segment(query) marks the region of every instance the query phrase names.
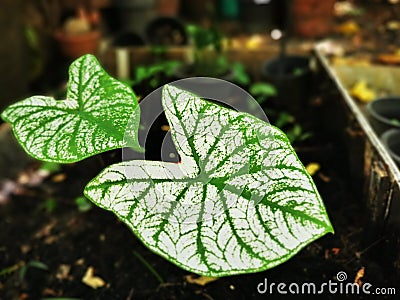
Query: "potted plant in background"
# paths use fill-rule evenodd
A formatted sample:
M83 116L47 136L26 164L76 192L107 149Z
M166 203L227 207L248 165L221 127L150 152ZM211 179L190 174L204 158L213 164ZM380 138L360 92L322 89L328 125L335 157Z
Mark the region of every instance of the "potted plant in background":
M312 85L312 74L310 66L310 62L308 57L287 55L286 50L287 41L289 37L288 32L291 25L290 21L290 8L287 1L282 1L279 6L278 14L282 16L282 20L279 25L280 29L275 29L276 33L272 34L273 38L279 41L280 45L279 53L276 58L266 61L262 66L261 73L265 80L275 86L277 90L277 101L276 105L281 108L286 109L291 112L295 112L304 107L308 98L309 98Z
M261 73L266 80L274 85L277 89L277 105L289 110L290 111L298 111L303 108L312 93L312 72L310 66L310 58L302 56L292 56L286 54L286 43L290 34L311 38L320 37L330 32L333 19L333 9L335 0L320 1L316 0L289 0L285 1L281 1L277 12L285 21L279 23L280 31L277 38L280 42L280 52L278 57L267 61L263 64Z
M180 46L188 44L188 38L185 27L177 18L163 16L153 19L146 27L146 39L149 44L153 46Z
M226 53L227 40L221 31L217 28L212 26L206 27L205 26L189 25L187 28L187 32L193 48L190 59L191 61L187 70L185 70L188 76L204 76L220 78L233 82L242 86L249 84L250 79L243 65L238 62L232 62L227 58Z
M379 136L385 131L392 129L400 129L400 96L397 97L393 96L391 97L379 98L371 102L367 106L367 110L369 114L369 118L372 126Z
M117 20L116 29L117 32L133 32L140 35L144 34L147 24L157 16L157 0L113 0L112 5L113 13L114 11L113 18Z
M274 59L266 61L262 67L262 74L266 81L274 85L277 89L276 106L292 111L296 111L304 107L311 93L312 83L312 72L309 65L309 58L301 56L290 56L282 55Z
M333 16L334 16L333 12L335 0L289 0L290 4L290 17L291 23L290 30L296 35L308 38L314 38L323 36L331 32L332 28Z
M46 89L58 87L66 79L63 70L73 59L85 53L95 53L100 39L100 11L109 6L110 0L44 0L40 1L25 1L23 6L27 13L26 21L27 25L27 42L32 50L27 59L34 69L30 84L32 89L41 91ZM54 76L46 76L50 71Z
M54 34L55 39L59 42L61 52L66 56L73 59L88 53L96 53L99 43L101 34L97 27L99 20L99 15L97 11L89 11L81 7L77 9L76 16L67 19L62 28L55 31Z
M172 17L176 17L179 15L180 9L180 0L157 0L157 13L159 16Z

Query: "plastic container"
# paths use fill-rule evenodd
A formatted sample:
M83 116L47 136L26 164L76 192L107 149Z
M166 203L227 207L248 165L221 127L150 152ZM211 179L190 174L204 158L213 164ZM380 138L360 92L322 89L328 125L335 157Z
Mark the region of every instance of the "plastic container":
M395 97L390 97L380 98L375 100L367 105L367 110L369 115L369 119L372 126L378 135L380 135L384 132L390 129L400 129L400 95Z
M390 129L382 134L381 139L382 142L385 146L388 152L397 165L400 167L400 130L398 129Z
M62 31L56 31L54 34L55 39L58 41L62 52L65 56L70 58L75 59L85 54L95 54L97 50L99 45L100 37L101 36L99 31L91 31L87 33L79 34L67 34Z

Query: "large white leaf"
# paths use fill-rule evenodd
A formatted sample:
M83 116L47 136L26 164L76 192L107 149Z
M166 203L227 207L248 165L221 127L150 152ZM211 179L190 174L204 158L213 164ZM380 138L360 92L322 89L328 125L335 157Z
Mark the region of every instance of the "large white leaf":
M131 89L108 75L102 68L95 57L91 55L85 55L72 63L69 72L70 78L66 100L56 100L50 97L40 96L31 97L10 106L2 113L2 118L12 124L15 135L19 142L30 155L38 159L63 163L75 162L101 152L126 146L124 135L128 121L132 118L130 146L136 150L140 149L137 139L137 135L139 123L139 106L135 95Z
M312 180L299 160L285 135L276 128L248 114L234 111L201 99L194 95L172 86L165 86L163 92L163 103L165 112L171 127L172 137L181 159L180 164L136 160L121 163L107 168L86 186L85 194L99 206L112 211L152 250L184 269L206 276L220 276L260 271L273 267L289 259L307 244L328 232L333 231L321 199Z

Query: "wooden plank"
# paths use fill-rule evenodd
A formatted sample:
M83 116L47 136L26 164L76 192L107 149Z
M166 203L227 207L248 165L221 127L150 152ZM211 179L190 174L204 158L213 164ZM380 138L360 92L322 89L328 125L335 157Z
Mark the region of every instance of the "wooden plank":
M385 212L391 211L387 207L389 196L391 193L392 184L390 176L386 167L379 156L376 152L372 144L367 139L365 150L365 189L364 193L368 208L369 208L370 216L372 222L377 224L382 223L385 217Z

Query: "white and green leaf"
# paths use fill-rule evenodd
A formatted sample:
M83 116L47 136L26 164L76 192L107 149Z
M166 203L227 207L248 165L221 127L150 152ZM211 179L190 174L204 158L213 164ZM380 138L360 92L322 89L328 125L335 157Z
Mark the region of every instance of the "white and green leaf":
M215 277L261 271L275 266L287 260L312 241L333 230L321 199L311 178L297 157L286 136L278 129L248 114L234 111L201 99L190 93L171 86L165 86L163 92L163 106L170 125L173 140L181 159L180 164L139 160L120 163L107 168L86 186L85 195L100 207L113 211L151 250L186 270L202 275Z
M66 100L56 100L50 97L40 96L34 96L9 106L2 114L3 119L12 124L14 133L18 141L28 153L36 159L54 162L65 163L75 162L102 152L120 147L129 146L136 150L141 151L137 138L140 115L139 107L136 96L131 89L110 76L104 71L95 57L91 55L85 55L72 63L69 70L69 82ZM130 133L129 145L123 140L127 124L132 117L130 124L133 124Z

